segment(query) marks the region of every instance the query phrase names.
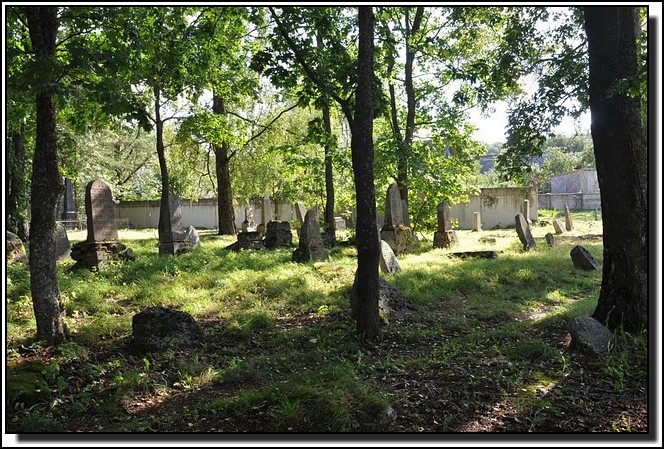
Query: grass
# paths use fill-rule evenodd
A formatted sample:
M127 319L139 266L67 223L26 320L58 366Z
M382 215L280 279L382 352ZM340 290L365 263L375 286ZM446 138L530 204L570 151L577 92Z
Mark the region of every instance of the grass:
M54 350L33 340L36 332L31 306L28 271L20 265L7 269L7 358L10 373L35 367L49 385L49 397L32 403L7 403L8 432L189 432L457 432L472 431L483 415L505 425L485 424L481 430L533 431L642 430L643 423L622 408L611 422L576 422L556 428L566 410L591 410L587 398L574 393L575 382L608 382L617 396L647 378L645 337L619 334L610 358L595 366L565 351L561 343L567 319L592 313L597 300L602 273L575 270L569 255L575 237L601 231L601 223L575 215L576 229L556 247L546 246L544 235L552 226L533 226L537 248L524 253L513 229L477 232L457 231L460 248L431 249L431 236L424 235L417 244L415 253L399 257L402 273L383 277L400 289L415 306L414 312L384 327L381 340L371 344L359 343L349 311L349 293L356 265L356 249L342 245L332 248L329 262L301 264L291 262L292 250L230 252L224 249L235 238L215 236L210 230L201 232L202 248L178 257L159 257L154 230L119 232L119 237L138 255L134 263L112 263L100 272L66 272L73 261L60 261L58 267L71 341ZM207 334L204 346L194 349L176 349L139 356L128 351L132 316L150 306L171 307L191 314ZM449 258L450 251L498 250L500 258L489 260ZM601 239L579 241L599 262L602 258ZM397 421L383 420L388 406L397 409ZM84 233L71 232L70 241L84 240Z

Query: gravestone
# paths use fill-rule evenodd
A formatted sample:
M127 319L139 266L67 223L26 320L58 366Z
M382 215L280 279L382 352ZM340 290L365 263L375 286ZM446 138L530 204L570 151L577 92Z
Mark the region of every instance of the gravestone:
M339 230L346 229L346 220L342 217L336 216L338 217L334 217L335 219L335 230Z
M83 268L94 270L99 270L110 260L135 260L135 254L123 244L119 242L115 220L114 204L110 187L101 180L93 180L87 184L85 202L87 218L87 239L72 246L70 256L77 262L69 269L73 270Z
M115 221L114 204L112 197L112 193L109 186L101 180L92 180L86 187L86 197L85 206L87 217L87 242L94 242L117 241L118 237Z
M571 320L567 324L571 338L570 349L578 350L583 353L591 355L600 355L608 352L613 335L607 328L598 321L592 317L585 316L583 317L577 317Z
M588 251L584 247L577 245L571 250L570 255L574 265L577 268L590 271L593 270L599 270L601 267L600 263L596 261Z
M293 251L292 260L295 262L320 261L324 261L328 260L329 256L328 252L324 245L321 235L317 209L314 208L307 211L302 229L301 228L300 237L297 248Z
M548 233L545 235L545 239L547 243L550 247L553 247L557 245L556 239L554 235L550 233Z
M472 231L482 231L481 216L480 212L474 212L473 222Z
M530 214L529 201L528 199L524 199L523 204L523 214L527 223L529 228L533 227L532 226L532 222L530 218Z
M202 344L205 340L205 336L201 328L188 313L162 307L150 307L132 317L132 335L131 350L136 354L195 346Z
M21 263L25 265L25 266L29 266L29 261L22 240L15 234L9 231L6 231L6 261L7 265L15 263Z
M448 248L454 245L458 245L458 239L455 231L451 229L451 219L448 202L442 202L438 205L437 212L437 230L434 234L433 245L434 248Z
M61 216L61 220L77 220L77 214L74 202L74 197L73 184L69 178L64 178L64 182L65 188L63 195L63 206Z
M167 218L168 222L160 222L159 243L159 255L177 255L184 254L196 248L192 244L192 232L189 228L187 231L182 231L182 214L181 207L182 203L181 199L174 195L169 195L168 206L168 210L163 213L160 210L160 216ZM196 238L198 234L194 228L193 232L196 232Z
M414 237L411 229L405 225L403 220L402 199L397 184L393 183L388 188L386 196L385 211L385 216L383 226L380 232L380 239L386 241L396 254L412 253L414 249L413 243Z
M520 213L515 216L516 230L519 238L524 247L524 251L528 251L536 246L536 243L532 235L529 227L523 214Z
M560 220L554 219L553 222L553 226L556 234L562 234L564 233L563 224Z
M71 248L69 240L67 234L66 229L64 225L60 223L56 223L55 230L55 255L57 260L64 257L69 257L71 252Z
M258 225L257 230L261 235L265 235L267 228L267 223L272 220L272 208L271 203L269 198L266 194L262 199L261 218L261 223Z
M414 308L411 302L404 296L402 292L380 277L378 280L379 294L379 317L382 324L389 324L389 319L398 319L402 318L407 314L411 312ZM355 277L350 296L351 314L354 318L357 314L358 303L357 284L358 279L356 270Z
M300 224L304 224L304 221L306 213L306 209L303 203L301 202L296 202L296 206L295 209L296 213L296 217Z
M262 235L257 231L250 231L248 232L242 232L237 234L237 242L236 242L226 248L236 250L245 249L261 249L265 248L264 240Z
M405 226L410 227L410 223L408 211L408 207L405 199L402 199L401 202L402 218L402 222Z
M379 264L381 271L389 274L393 274L400 273L401 269L397 259L389 244L381 239L380 244L380 255Z
M241 228L242 232L250 232L255 231L256 225L254 221L254 213L253 208L247 206L245 209L245 219L242 224Z
M565 225L566 231L570 231L574 230L573 220L572 219L569 208L568 209L567 203L564 207Z
M292 234L289 221L280 221L272 220L267 223L265 239L265 247L271 249L282 247L292 247Z

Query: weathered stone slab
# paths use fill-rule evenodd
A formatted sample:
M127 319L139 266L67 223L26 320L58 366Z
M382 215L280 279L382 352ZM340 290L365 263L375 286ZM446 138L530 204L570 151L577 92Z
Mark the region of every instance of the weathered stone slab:
M591 317L586 316L584 317L578 317L573 319L568 322L568 327L571 338L571 343L570 348L589 354L596 355L600 355L606 353L609 349L613 336L611 332L597 320Z
M304 221L306 213L306 209L303 203L301 202L296 202L295 208L297 221L298 220L301 224L304 224Z
M198 345L204 342L205 336L202 330L190 315L184 312L160 307L151 307L133 316L132 321L132 333L133 339L131 345L133 352L139 354L183 347L189 347Z
M548 245L551 247L557 246L557 242L556 238L553 234L549 233L548 232L545 236L545 239Z
M570 231L574 230L573 220L572 219L570 211L567 205L567 203L564 207L565 225L566 231Z
M245 219L242 224L241 227L242 232L252 232L256 230L256 225L254 221L254 213L253 208L249 207L245 207Z
M55 228L55 255L57 260L64 257L69 257L71 252L71 248L69 240L67 235L66 228L60 223L56 223Z
M110 188L107 184L100 180L93 180L87 184L86 189L85 205L87 217L87 242L118 241L118 236L115 219L114 205Z
M599 270L601 267L600 263L596 261L588 251L584 247L577 245L571 250L570 255L574 265L577 268L585 270Z
M451 230L451 217L449 208L449 204L445 201L442 201L437 207L437 232L441 233L446 231Z
M386 241L397 255L415 252L414 251L414 240L412 230L404 225L396 225L392 230L387 230L384 228L380 232L380 239Z
M448 248L454 246L458 246L459 242L456 232L453 230L448 230L446 231L436 231L434 234L433 244L433 248ZM494 241L495 244L495 238Z
M288 221L279 221L273 220L268 222L266 227L265 246L266 248L271 249L282 247L288 248L292 246L292 234L290 224Z
M329 259L329 254L324 245L321 235L317 209L314 208L307 211L302 229L301 228L300 237L297 248L293 251L292 260L295 262L320 261L325 261Z
M473 222L472 231L482 231L481 215L480 212L474 212Z
M457 252L449 253L450 256L462 258L462 259L469 258L497 259L499 254L495 251L465 251L463 252Z
M382 229L385 230L391 230L395 227L403 224L402 200L397 183L392 183L388 188L386 196L384 223Z
M384 272L389 274L393 274L400 273L401 269L397 258L389 244L386 242L381 240L380 244L381 248L379 263L380 269Z
M523 246L524 251L527 251L531 249L535 248L536 244L531 232L528 224L524 216L520 213L515 216L516 230L519 238Z
M559 220L555 219L553 221L553 226L556 234L563 234L564 232L564 227L563 223Z
M6 231L6 262L9 266L9 264L17 263L21 263L28 267L29 261L23 243L19 237L15 234L9 231Z
M401 291L384 280L379 277L379 302L378 306L381 323L388 324L391 319L399 319L411 312L414 308L411 302L405 297ZM358 303L357 290L357 271L351 291L350 301L351 309L351 313L353 317L357 316L357 307Z

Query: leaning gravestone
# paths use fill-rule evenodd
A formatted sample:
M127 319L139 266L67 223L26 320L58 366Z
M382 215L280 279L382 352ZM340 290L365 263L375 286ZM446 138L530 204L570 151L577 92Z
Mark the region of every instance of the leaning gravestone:
M515 217L516 226L516 230L520 240L524 247L524 251L528 251L536 246L536 243L533 237L527 222L523 214L518 213Z
M572 219L569 208L568 209L567 203L564 207L565 225L566 231L570 231L574 230L573 220Z
M563 224L560 220L554 219L553 222L553 226L556 234L563 234L564 232L563 227L564 225Z
M380 233L380 238L388 243L396 254L412 253L414 249L413 245L414 237L411 229L404 224L403 219L402 202L400 193L397 184L393 183L388 188L386 198L384 223Z
M69 257L71 252L71 248L69 240L67 234L66 229L64 225L60 223L56 223L55 232L55 255L57 260L64 257Z
M329 257L328 251L325 247L321 236L317 209L313 208L306 213L303 226L301 230L298 246L293 252L292 259L295 262L320 261L326 261Z
M458 245L458 239L455 231L451 229L451 219L448 202L442 202L438 205L437 212L437 230L434 234L433 245L434 248L447 248L453 245Z
M28 257L27 257L23 243L19 237L15 234L9 231L6 231L6 261L7 265L15 263L21 263L28 267L29 264Z
M572 259L574 266L577 268L590 271L593 270L599 270L601 266L583 246L577 245L571 250L570 255Z
M381 271L389 274L393 274L400 273L401 269L396 256L387 242L380 240L380 248L381 250L380 255L379 264Z
M151 307L133 316L132 321L132 337L131 348L134 353L141 354L148 352L161 351L183 347L189 347L201 344L205 338L203 331L190 315L184 312L160 307Z
M109 260L126 259L132 260L133 250L130 254L125 244L119 243L115 220L114 205L110 188L107 184L100 180L93 180L87 184L85 202L87 218L87 239L72 246L70 255L76 262L70 269L86 268L99 271Z

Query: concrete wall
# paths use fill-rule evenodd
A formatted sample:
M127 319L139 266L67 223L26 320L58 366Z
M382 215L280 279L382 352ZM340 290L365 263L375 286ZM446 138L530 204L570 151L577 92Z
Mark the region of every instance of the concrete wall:
M216 229L218 225L218 207L216 198L193 201L183 200L181 208L182 212L182 224L184 228L191 225L198 229ZM117 218L128 219L130 228L157 228L159 219L159 201L133 201L119 203L115 208ZM281 221L296 221L295 209L293 205L284 201L270 200L272 207L272 218ZM240 230L245 217L245 208L250 205L254 210L254 220L257 225L261 223L262 211L262 200L258 199L249 204L242 204L234 209L236 229Z
M547 193L538 195L539 207L543 209L554 209L563 210L566 204L571 209L575 209L579 210L586 209L590 210L601 209L601 198L599 193L592 193L588 194L578 193L563 193L561 194Z
M529 199L529 213L531 221L536 221L538 217L538 196L535 188L482 188L480 195L473 195L468 198L468 203L453 205L450 210L451 217L458 219L458 229L468 230L473 228L474 212L480 212L482 226L484 230L498 227L502 228L515 227L515 216L519 213L523 213L524 200Z
M599 194L599 187L596 169L584 168L565 173L558 174L551 177L551 193L555 194L564 193L574 193L595 194Z

